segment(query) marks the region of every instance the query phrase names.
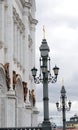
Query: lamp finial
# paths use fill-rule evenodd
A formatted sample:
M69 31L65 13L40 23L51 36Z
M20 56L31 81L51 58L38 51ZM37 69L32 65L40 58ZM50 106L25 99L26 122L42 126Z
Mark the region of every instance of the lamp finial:
M45 39L45 26L43 24L43 39Z
M64 79L62 77L62 86L64 86Z

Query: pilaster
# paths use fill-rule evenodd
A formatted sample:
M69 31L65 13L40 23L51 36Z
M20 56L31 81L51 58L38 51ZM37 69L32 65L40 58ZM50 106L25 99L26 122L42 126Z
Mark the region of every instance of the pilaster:
M6 126L9 127L15 127L15 123L16 119L15 121L16 115L16 102L15 91L10 91L12 90L8 91L7 96L7 121L5 122L7 122Z
M32 122L32 127L37 126L38 126L38 116L39 112L37 108L35 107L33 107L32 110L32 114L31 118Z
M25 104L25 109L24 113L25 111L24 116L26 122L23 123L25 123L24 126L26 125L27 127L32 126L32 122L31 117L32 109L30 104Z
M6 120L7 122L7 116L6 112L7 112L6 108L7 106L7 102L5 93L2 93L1 88L0 89L0 107L1 105L0 110L0 128L8 126L7 125ZM0 85L0 87L1 87L1 86Z

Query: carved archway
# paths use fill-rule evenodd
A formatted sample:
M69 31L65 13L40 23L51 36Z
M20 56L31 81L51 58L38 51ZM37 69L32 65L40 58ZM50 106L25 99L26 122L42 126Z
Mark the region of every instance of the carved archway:
M20 128L22 121L22 117L23 111L22 113L23 109L24 97L23 99L24 96L23 91L22 80L20 75L17 75L16 82L15 89L17 100L17 104L16 111L17 109L16 114L16 126L18 127L19 126Z

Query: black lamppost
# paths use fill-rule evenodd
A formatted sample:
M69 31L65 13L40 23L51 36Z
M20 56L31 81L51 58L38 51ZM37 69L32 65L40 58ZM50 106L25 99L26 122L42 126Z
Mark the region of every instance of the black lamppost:
M69 111L71 107L71 102L69 101L67 105L67 102L66 91L64 87L63 85L61 91L60 103L60 105L58 101L56 104L56 106L58 111L62 111L63 121L63 130L66 130L66 111Z
M39 49L40 49L41 56L40 59L40 72L39 77L36 77L37 69L34 67L35 68L31 69L33 78L34 78L34 82L37 84L39 84L41 82L43 85L43 99L44 113L44 120L42 124L42 126L47 128L52 126L51 125L51 124L49 120L49 105L48 90L48 86L49 82L54 83L58 80L57 79L59 68L55 66L53 69L54 73L54 76L51 75L50 68L50 59L49 54L48 54L50 50L47 43L46 39L44 38L42 41L42 43Z

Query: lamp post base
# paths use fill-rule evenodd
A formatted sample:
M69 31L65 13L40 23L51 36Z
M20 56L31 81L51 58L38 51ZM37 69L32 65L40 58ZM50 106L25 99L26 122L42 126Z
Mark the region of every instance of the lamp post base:
M49 121L43 121L42 126L42 130L51 130L52 129L51 126L51 122Z

